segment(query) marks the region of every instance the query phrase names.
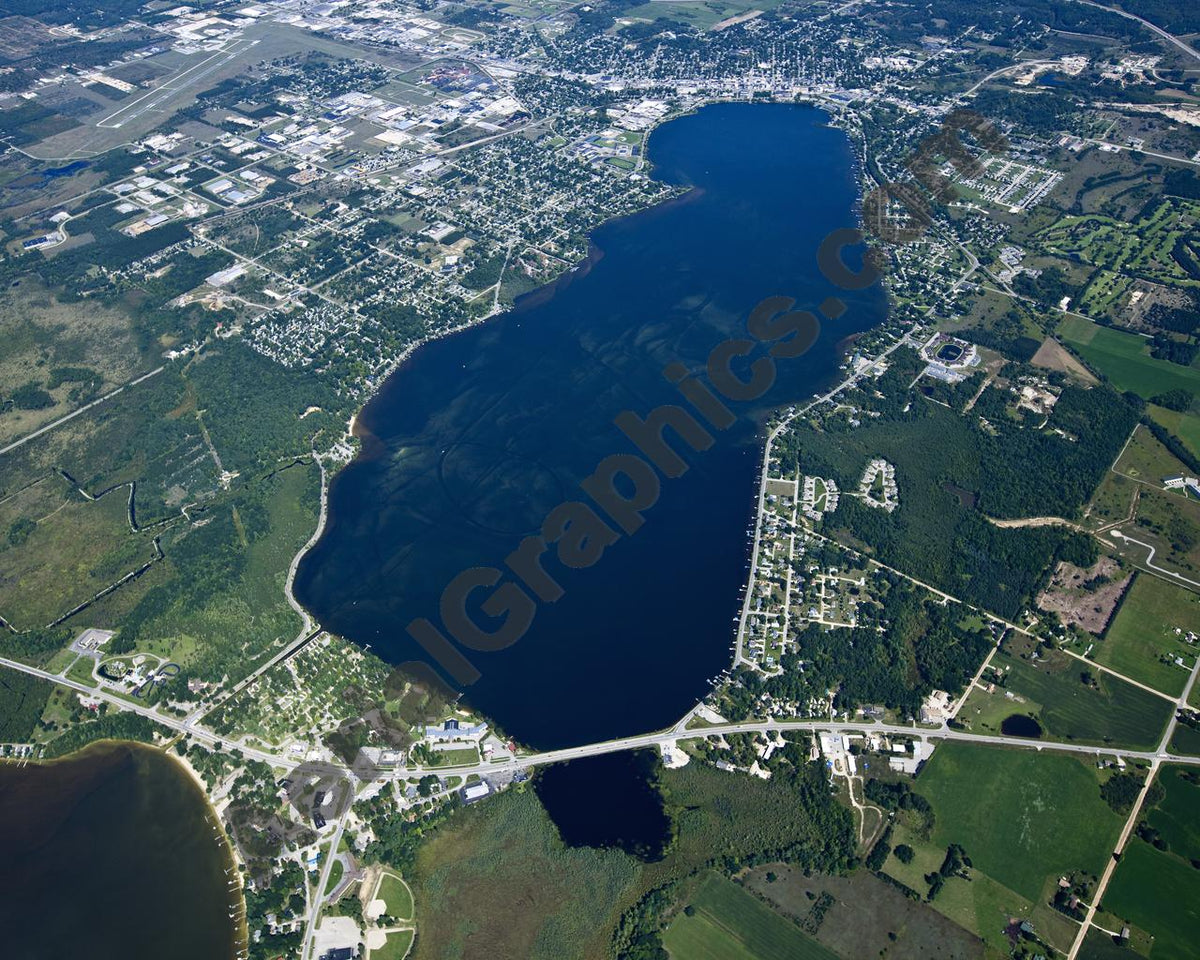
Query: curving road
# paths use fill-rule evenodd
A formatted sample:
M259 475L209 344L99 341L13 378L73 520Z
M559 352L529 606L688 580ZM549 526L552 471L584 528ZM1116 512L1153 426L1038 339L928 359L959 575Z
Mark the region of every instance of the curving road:
M1108 12L1139 23L1186 54L1200 62L1200 52L1153 23L1133 14L1120 9L1090 0L1073 0L1079 3Z

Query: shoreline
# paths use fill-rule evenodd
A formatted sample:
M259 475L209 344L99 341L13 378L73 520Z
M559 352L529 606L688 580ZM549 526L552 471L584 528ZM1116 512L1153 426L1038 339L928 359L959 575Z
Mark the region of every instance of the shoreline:
M339 442L360 441L349 460L337 461L327 473L321 456L313 452L322 470L321 514L316 531L292 559L285 590L290 605L300 614L306 627L324 629L317 618L294 597L293 580L302 560L318 543L327 526L329 492L344 468L370 457L367 446L376 438L369 426L369 408L381 397L391 380L422 346L461 334L499 316L546 303L561 289L587 273L605 254L592 240L596 231L613 224L688 201L702 192L702 187L657 181L678 192L644 208L604 220L588 232L588 254L550 281L521 295L507 309L497 305L483 315L436 334L428 334L407 345L383 370L374 386L366 393L361 407L351 417ZM799 99L766 101L766 105L807 107L823 114L822 126L841 131L849 149L848 177L853 181L855 196L851 211L856 227L862 231L862 199L873 183L864 159L866 146L860 125L846 121L846 106L826 103L809 94ZM647 147L655 131L673 121L697 114L707 107L723 104L755 104L746 98L715 97L664 116L646 130L642 143L644 176L651 179L657 168L650 158ZM724 670L731 671L742 663L743 603L739 601L733 653ZM769 454L773 431L767 425L784 407L764 412L759 430L766 426L758 453L763 463ZM839 366L844 363L857 339L869 331L861 331L835 343ZM760 511L760 492L758 483L751 487L753 528L757 523ZM746 553L753 574L757 536ZM839 390L844 384L836 370L828 389ZM306 628L289 646L297 645L308 632ZM890 305L881 322L886 323L891 301L884 291ZM379 656L354 644L370 656Z
M241 864L203 778L185 757L180 756L174 749L175 740L160 745L131 740L105 738L90 742L70 753L56 757L40 759L0 757L0 765L11 765L18 769L32 766L49 767L65 763L77 763L93 754L111 753L117 750L146 751L156 753L168 759L201 799L205 820L219 830L223 869L227 878L236 877L236 891L226 883L226 906L237 913L237 918L233 926L233 938L231 960L246 956L249 946L249 936Z

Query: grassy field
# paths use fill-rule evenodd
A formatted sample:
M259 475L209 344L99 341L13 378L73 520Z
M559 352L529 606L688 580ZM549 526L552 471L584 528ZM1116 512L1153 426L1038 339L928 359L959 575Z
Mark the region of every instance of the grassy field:
M1143 426L1139 425L1135 430L1114 466L1115 471L1123 476L1160 486L1162 477L1175 474L1187 474L1187 468ZM1182 494L1177 494L1182 500L1187 498Z
M1200 502L1186 498L1172 491L1163 490L1143 484L1137 507L1137 527L1126 531L1135 538L1156 547L1155 564L1194 579L1200 578ZM1143 563L1147 553L1146 548L1138 545L1123 545L1115 540L1119 553Z
M803 933L796 925L782 917L731 881L711 874L689 900L694 912L689 916L686 911L675 918L664 935L664 942L673 960L773 960L786 957L790 960L837 960L837 956Z
M1102 674L1082 661L1057 651L1043 652L1041 659L1033 663L1006 651L995 654L992 665L1005 672L1006 684L991 694L978 690L972 692L962 716L975 732L1000 733L1003 719L1011 714L1027 714L1036 717L1046 738L1098 744L1115 744L1133 748L1154 747L1173 711L1170 701L1141 689L1114 676ZM1091 673L1092 684L1083 683L1084 673ZM1004 690L1022 699L1006 699Z
M335 890L342 879L344 868L342 861L336 860L332 865L326 887L323 894L327 896Z
M0 446L82 406L91 399L129 381L156 364L156 358L138 344L128 317L118 310L93 301L61 302L33 276L7 287L0 308L0 339L6 347L0 355L0 380L5 392L29 382L49 392L52 402L39 409L0 408ZM80 378L84 369L92 372L88 379L65 380L53 377L53 370L73 369Z
M1140 336L1097 325L1076 316L1065 316L1057 329L1058 337L1072 347L1089 365L1109 379L1118 390L1131 391L1146 399L1174 389L1182 389L1194 393L1200 392L1200 370L1153 358L1149 354L1148 340Z
M1153 419L1182 441L1185 446L1196 456L1200 457L1200 414L1190 411L1181 412L1171 410L1152 404L1147 408Z
M478 751L475 747L468 747L458 749L438 750L432 751L435 764L441 766L460 766L478 763L480 758Z
M1125 477L1109 471L1104 476L1087 508L1087 514L1083 521L1084 526L1095 529L1106 524L1123 520L1129 515L1135 493L1140 485Z
M98 500L88 501L73 491L64 479L53 475L3 501L0 513L0 614L21 629L43 627L150 560L154 554L149 535L131 533L127 520L127 489L117 489Z
M1170 744L1170 749L1177 754L1194 755L1200 755L1200 731L1178 724Z
M978 936L926 904L911 899L864 868L845 876L806 875L802 869L785 864L771 864L754 868L745 879L746 888L768 901L775 910L798 922L810 917L815 898L826 892L834 900L813 936L819 943L843 957L874 957L884 955L890 960L926 960L932 956L950 960L971 960L985 956L984 944ZM927 869L937 870L940 861Z
M602 955L622 905L631 902L638 874L637 862L620 852L565 848L533 792L507 791L485 803L469 807L421 847L411 879L415 891L417 923L422 932L413 955L418 958L482 958L496 955L541 958Z
M1151 827L1157 829L1171 852L1189 861L1200 861L1200 785L1187 779L1190 769L1177 766L1163 767L1159 781L1165 790L1165 796L1149 813L1146 818Z
M419 936L414 955L419 960L508 956L527 958L610 957L613 931L620 914L650 890L694 874L717 857L743 859L750 853L772 853L798 845L806 851L852 849L849 810L819 800L776 777L769 781L731 775L695 761L682 768L662 771L662 786L676 826L676 840L661 861L645 863L616 850L565 847L533 791L509 790L487 802L466 807L420 846L413 871L405 874L414 892Z
M1196 932L1200 927L1200 872L1180 858L1158 850L1139 839L1134 839L1126 849L1103 900L1105 910L1154 935L1153 960L1187 960L1196 956Z
M1078 955L1079 960L1128 960L1132 956L1139 956L1125 947L1114 943L1112 937L1093 926L1089 931Z
M386 914L399 920L410 920L413 915L413 901L411 893L406 885L399 877L386 873L382 875L376 895L376 899L381 899L386 903Z
M937 818L930 840L943 850L949 843L961 843L974 865L999 883L1032 902L1038 899L1047 880L1078 869L1099 874L1123 822L1100 797L1098 774L1091 765L1073 757L948 742L939 747L918 778L917 789L931 801Z
M625 18L647 20L666 19L684 22L701 30L708 30L721 21L753 9L768 11L778 5L779 0L763 0L759 2L738 2L734 0L697 0L691 3L684 0L669 2L657 2L651 1L631 8L624 13Z
M388 933L386 943L382 946L369 951L369 960L402 960L410 949L415 932L411 930L402 930Z
M1138 574L1114 621L1092 654L1097 661L1127 676L1173 695L1181 693L1187 679L1187 671L1172 662L1163 662L1163 656L1182 656L1189 669L1194 660L1195 650L1175 629L1200 633L1200 599L1192 592L1153 576Z

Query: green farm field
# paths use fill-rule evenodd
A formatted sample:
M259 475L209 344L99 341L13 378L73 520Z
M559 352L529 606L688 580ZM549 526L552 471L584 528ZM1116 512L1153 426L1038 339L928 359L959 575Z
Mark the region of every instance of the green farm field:
M1098 325L1076 316L1065 316L1057 328L1058 337L1071 347L1094 369L1105 376L1119 391L1131 391L1146 399L1179 388L1194 393L1200 392L1200 369L1183 366L1151 357L1147 340L1141 336Z
M1154 748L1173 711L1171 702L1121 679L1089 668L1087 663L1057 651L1047 651L1034 663L1005 652L998 652L993 659L992 666L1005 671L1006 685L990 695L981 690L973 691L962 713L974 732L1000 733L1003 719L1011 714L1027 714L1035 716L1046 738L1138 748ZM1022 699L1009 700L1004 695L1005 690ZM1084 683L1084 672L1091 674L1091 683Z
M786 957L790 960L836 960L837 956L804 934L796 925L782 917L731 881L711 874L689 901L695 912L690 916L685 912L676 917L664 935L664 942L673 960L773 960Z
M1158 831L1171 852L1189 861L1200 861L1200 784L1193 779L1196 775L1194 769L1178 766L1169 766L1162 769L1159 782L1166 794L1145 817L1149 825Z
M1194 646L1186 643L1185 634L1190 631L1200 633L1200 596L1148 574L1138 574L1129 590L1113 623L1092 653L1096 661L1136 680L1173 695L1181 694L1189 672L1172 662L1163 662L1163 656L1182 656L1189 669L1196 658ZM1176 629L1185 633L1177 636Z
M1127 847L1103 900L1104 910L1153 935L1154 943L1151 953L1153 960L1188 960L1195 957L1196 931L1200 926L1200 872L1184 860L1135 838Z
M1171 410L1152 404L1147 409L1153 419L1181 441L1194 456L1200 457L1200 415L1190 410L1182 412Z
M1039 900L1047 880L1078 869L1099 875L1123 822L1100 797L1098 773L1091 764L1070 756L948 742L939 747L917 779L917 790L932 802L936 818L930 841L943 849L950 843L962 844L975 867L1030 902Z
M744 886L784 916L800 923L809 918L822 893L834 898L813 938L842 957L872 957L884 954L890 960L927 960L930 956L952 960L982 960L986 952L984 942L969 929L939 912L940 902L932 905L908 898L902 891L863 868L841 876L805 872L799 866L777 863L754 868L743 878ZM939 869L940 859L924 872Z
M1176 728L1170 744L1170 750L1177 754L1200 756L1200 731L1187 726L1181 723Z

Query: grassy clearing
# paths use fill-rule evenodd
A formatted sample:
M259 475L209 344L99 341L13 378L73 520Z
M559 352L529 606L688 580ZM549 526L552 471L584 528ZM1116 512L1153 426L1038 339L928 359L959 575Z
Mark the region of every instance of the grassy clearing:
M1173 492L1159 489L1143 484L1137 510L1137 527L1127 531L1130 536L1156 547L1155 564L1196 580L1200 573L1200 503ZM1141 561L1145 560L1147 551L1144 547L1124 545L1115 541L1122 555Z
M0 381L5 391L30 383L50 394L51 402L37 410L0 406L0 444L25 434L81 406L153 366L156 358L140 347L125 313L92 301L61 302L36 277L26 276L17 284L7 285L0 307L0 340L6 349L0 354ZM55 371L65 371L76 380L53 376Z
M1087 514L1083 521L1084 525L1092 529L1111 523L1123 520L1129 516L1135 492L1140 485L1109 470L1104 476L1087 508Z
M752 9L769 10L778 4L779 0L758 0L754 2L737 2L733 0L709 0L703 2L657 2L652 1L631 8L623 14L626 18L647 20L666 19L685 22L701 30L708 30L721 21Z
M385 945L370 950L369 955L370 960L402 960L410 950L415 932L411 930L402 930L388 933Z
M690 900L694 913L689 916L686 911L674 919L664 936L664 943L674 960L771 960L784 957L800 960L836 960L836 955L806 935L797 927L731 881L715 875L709 875Z
M1080 869L1099 875L1123 822L1100 797L1098 773L1091 765L1070 756L1002 749L951 742L939 747L918 778L917 789L932 802L937 819L930 840L940 848L959 842L978 869L1031 902L1038 900L1047 879Z
M1113 468L1120 474L1158 486L1164 476L1188 473L1187 468L1157 440L1149 430L1139 425ZM1182 499L1186 499L1185 494L1175 494Z
M381 899L386 903L386 914L399 920L411 920L413 916L413 900L412 895L404 881L395 875L384 873L381 878L376 894L376 899Z
M1107 378L1120 391L1131 391L1146 399L1174 389L1182 389L1194 393L1200 392L1200 369L1178 365L1151 357L1147 340L1141 336L1098 325L1074 316L1065 316L1057 329L1058 337L1071 346L1092 367Z
M478 750L472 746L467 748L440 750L431 751L433 758L433 764L437 766L447 766L451 767L477 764L480 759Z
M1195 647L1187 643L1184 635L1189 631L1200 633L1200 597L1190 591L1149 575L1139 574L1130 589L1115 620L1092 654L1098 662L1132 678L1173 695L1181 694L1187 679L1187 670L1175 664L1173 658L1181 655L1189 670L1195 658Z
M344 866L341 860L335 860L331 867L329 877L323 895L328 896L336 889L342 878L344 870Z
M1111 936L1093 926L1089 931L1078 955L1079 960L1128 960L1132 956L1138 956L1125 947L1114 942Z

